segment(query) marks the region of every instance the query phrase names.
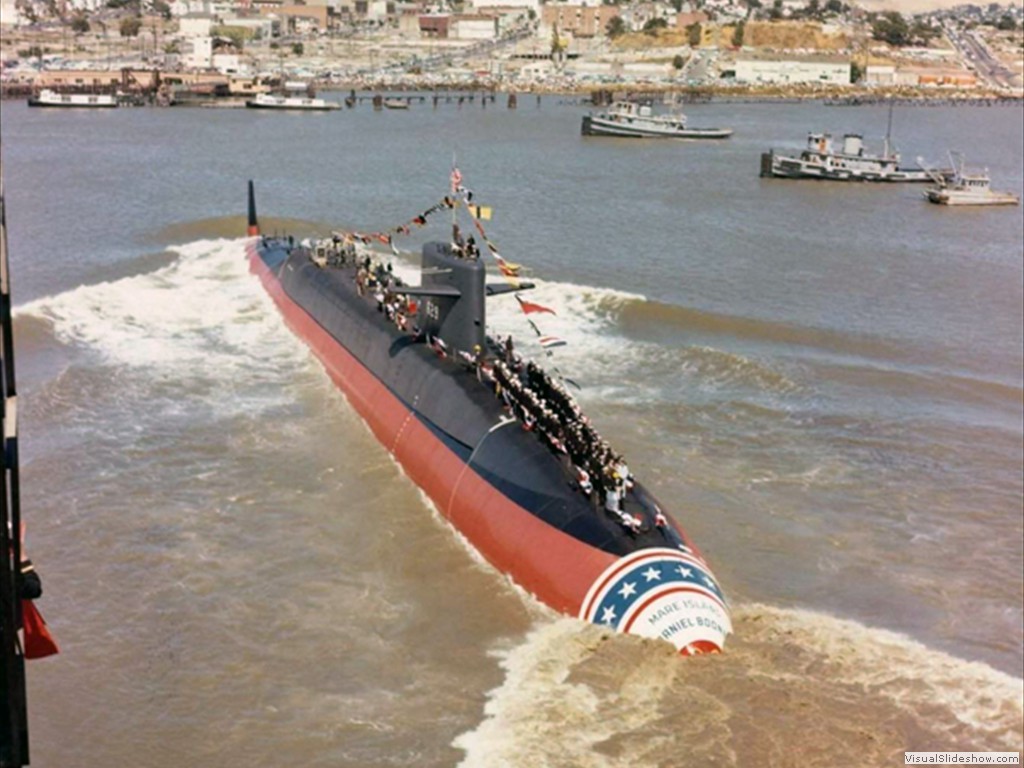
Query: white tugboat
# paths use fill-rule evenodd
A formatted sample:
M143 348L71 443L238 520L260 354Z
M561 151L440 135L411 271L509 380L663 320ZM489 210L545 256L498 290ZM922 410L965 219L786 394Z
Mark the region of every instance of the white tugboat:
M292 96L263 93L250 100L246 101L246 107L254 109L287 110L316 111L323 111L336 110L342 108L340 103L328 101L324 99L306 96Z
M888 126L882 153L878 155L867 153L861 134L846 133L837 149L830 133L809 133L805 149L798 154L785 154L771 150L761 156L761 177L816 179L840 181L910 182L926 183L933 180L933 172L951 176L951 171L930 171L923 167L911 168L900 167L900 156L892 147L890 139L892 123L892 105L890 104Z
M42 89L38 95L28 98L28 106L33 107L91 108L115 108L119 106L116 96L109 94L62 94L50 89Z
M987 170L970 172L966 172L962 155L950 152L953 161L954 173L951 179L935 174L936 186L925 190L925 196L930 202L942 205L1019 205L1019 197L1013 193L993 191L990 186L990 178Z
M797 155L780 154L773 150L761 155L761 177L817 179L843 181L906 182L928 182L934 180L925 168L904 168L899 166L900 154L891 151L888 140L881 156L866 153L862 136L855 134L844 134L840 148L835 149L830 133L813 133L808 136L806 148Z
M585 136L599 136L645 138L704 139L724 139L732 135L733 130L729 128L689 128L686 124L686 118L683 114L655 115L651 105L622 101L612 103L606 111L583 116L581 133Z

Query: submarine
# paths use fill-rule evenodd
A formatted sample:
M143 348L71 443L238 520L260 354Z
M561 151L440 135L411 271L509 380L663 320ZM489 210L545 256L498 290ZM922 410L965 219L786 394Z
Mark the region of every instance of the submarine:
M426 242L422 247L419 285L406 284L357 237L340 236L299 242L294 237L260 234L253 181L249 181L246 256L250 269L271 296L289 328L309 346L330 377L375 436L443 516L498 571L552 609L614 631L667 641L685 656L720 652L732 628L727 600L703 555L673 517L597 434L560 377L518 353L511 340L493 338L486 329L487 299L528 289L531 283L488 283L485 261L465 247L454 226L452 242Z

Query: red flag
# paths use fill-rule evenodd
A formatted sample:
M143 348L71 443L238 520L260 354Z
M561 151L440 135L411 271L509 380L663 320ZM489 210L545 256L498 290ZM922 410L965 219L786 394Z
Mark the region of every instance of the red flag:
M525 301L517 295L515 295L522 309L525 314L538 313L549 313L554 315L557 314L554 310L541 305Z
M456 193L462 181L462 177L461 173L457 167L453 167L450 178L452 194Z
M517 277L522 269L522 265L512 263L505 260L491 247L492 254L502 274L507 277Z
M24 658L29 659L35 659L42 658L59 653L59 649L48 629L45 621L35 606L33 601L27 600L22 600L22 606L24 637Z

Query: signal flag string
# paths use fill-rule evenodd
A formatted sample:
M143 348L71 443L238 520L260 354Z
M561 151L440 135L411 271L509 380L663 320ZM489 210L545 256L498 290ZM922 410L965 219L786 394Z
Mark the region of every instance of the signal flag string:
M473 191L463 186L463 176L453 162L450 178L451 194L445 196L439 201L405 223L386 230L370 232L340 230L347 240L357 240L365 244L377 241L388 246L396 256L400 254L393 240L397 236L409 236L416 229L426 226L428 219L437 212L451 210L455 216L459 207L464 206L500 273L514 289L519 289L523 265L508 261L502 257L497 246L487 235L481 221L491 219L493 208L472 203ZM544 332L527 316L527 322L538 337L538 342L552 363L552 368L562 380L578 388L578 384L562 374L554 363L554 358L551 349L568 344L564 339ZM517 291L515 297L524 315L539 313L557 314L553 309L522 299Z

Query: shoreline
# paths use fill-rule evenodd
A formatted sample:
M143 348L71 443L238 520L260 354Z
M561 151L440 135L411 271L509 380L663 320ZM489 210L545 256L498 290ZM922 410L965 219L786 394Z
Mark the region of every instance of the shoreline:
M326 82L312 81L312 85L318 93L347 93L356 96L357 102L372 101L375 96L410 96L422 102L459 99L497 102L497 97L556 98L573 101L581 105L598 106L620 99L661 101L666 103L691 104L813 103L821 102L829 106L865 106L893 103L904 106L1007 106L1024 105L1024 94L1006 94L987 89L958 90L946 92L925 92L907 89L844 89L754 88L710 86L697 87L666 84L606 84L602 87L550 87L477 82L427 85L415 82L382 84L370 81ZM0 100L27 99L36 88L33 83L4 83L0 88ZM203 104L227 104L246 98L235 95L201 100ZM79 88L53 88L63 93L105 93L113 89ZM126 95L143 102L154 94L129 91ZM201 102L196 101L172 106L193 106Z

